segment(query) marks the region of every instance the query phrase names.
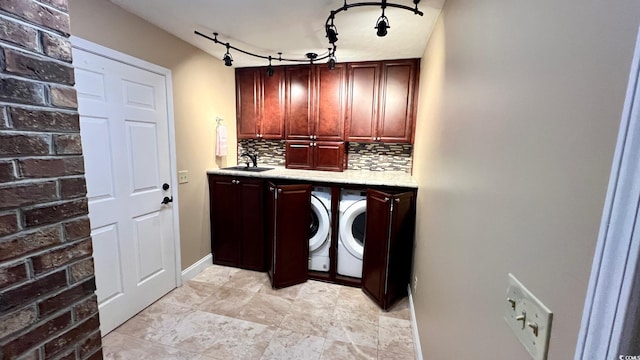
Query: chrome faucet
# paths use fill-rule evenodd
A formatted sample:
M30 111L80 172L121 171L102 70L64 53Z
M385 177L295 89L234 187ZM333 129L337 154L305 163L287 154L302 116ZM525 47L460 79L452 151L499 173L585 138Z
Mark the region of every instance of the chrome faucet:
M252 161L253 167L257 167L257 155L253 154L246 153L242 153L240 156L240 157L244 157L244 156L248 157ZM247 167L249 167L249 163L247 161Z

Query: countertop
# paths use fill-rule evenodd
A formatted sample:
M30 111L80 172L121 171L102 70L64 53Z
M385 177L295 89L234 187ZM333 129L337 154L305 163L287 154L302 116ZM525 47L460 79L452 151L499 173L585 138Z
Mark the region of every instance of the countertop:
M270 170L261 172L254 172L239 170L211 169L207 170L207 174L244 176L245 177L265 178L295 180L314 181L328 183L361 185L374 186L390 186L397 187L418 188L417 184L414 178L408 173L395 171L376 171L354 170L346 170L341 172L306 170L287 169L283 167L275 167L265 165L265 167L274 167Z

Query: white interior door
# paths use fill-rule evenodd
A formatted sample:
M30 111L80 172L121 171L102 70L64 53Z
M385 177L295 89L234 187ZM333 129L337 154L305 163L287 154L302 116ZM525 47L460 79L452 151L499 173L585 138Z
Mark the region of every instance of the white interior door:
M75 48L73 53L89 204L89 216L91 221L98 300L102 335L107 333L176 287L176 264L174 234L173 203L161 204L165 196L171 198L174 191L171 177L169 132L166 79L163 75Z

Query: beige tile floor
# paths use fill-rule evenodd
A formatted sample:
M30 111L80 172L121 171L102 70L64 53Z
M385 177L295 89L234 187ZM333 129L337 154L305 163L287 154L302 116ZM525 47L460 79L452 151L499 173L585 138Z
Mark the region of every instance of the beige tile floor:
M404 299L388 312L381 311L360 289L314 281L279 290L271 289L267 276L263 273L213 265L185 284L170 293L103 338L105 359L139 360L152 359L218 359L222 360L241 359L415 359L408 301Z

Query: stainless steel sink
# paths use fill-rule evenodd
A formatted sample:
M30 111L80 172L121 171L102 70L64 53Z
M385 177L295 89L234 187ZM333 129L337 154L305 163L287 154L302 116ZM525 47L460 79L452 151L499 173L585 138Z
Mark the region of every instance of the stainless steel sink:
M236 166L221 168L221 170L232 170L237 171L256 172L261 172L271 170L275 168L269 167L248 167L243 165L239 165L237 166Z

